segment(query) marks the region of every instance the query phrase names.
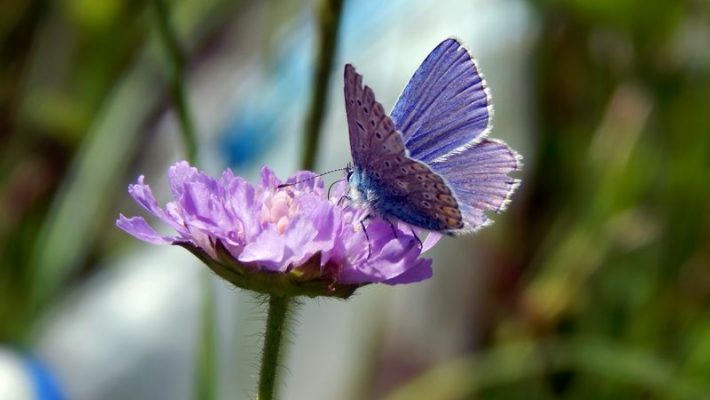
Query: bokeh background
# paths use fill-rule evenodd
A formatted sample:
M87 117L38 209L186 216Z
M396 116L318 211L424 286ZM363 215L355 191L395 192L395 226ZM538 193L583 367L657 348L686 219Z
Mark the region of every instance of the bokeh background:
M365 287L351 301L305 300L295 320L282 376L282 399L710 399L710 3L705 0L391 0L347 0L343 6L318 152L318 171L342 167L349 158L342 92L342 64L353 62L388 109L418 65L438 42L453 35L461 39L477 58L493 92L495 111L493 136L504 139L525 157L522 185L507 212L492 226L470 237L443 240L433 251L435 276L417 285ZM227 166L252 179L264 163L286 177L299 167L305 120L313 87L313 66L318 43L320 1L177 0L164 2L184 56L181 69L162 39L156 2L109 0L4 0L0 6L0 399L156 399L253 398L264 312L259 300L218 280L181 248L160 248L137 242L113 226L118 213L140 214L125 190L141 173L166 202L166 169L186 154L180 134L180 114L173 97L175 77L182 78L198 138L200 168L215 174ZM212 369L199 354L207 336L217 350ZM198 381L210 385L212 391L200 391Z

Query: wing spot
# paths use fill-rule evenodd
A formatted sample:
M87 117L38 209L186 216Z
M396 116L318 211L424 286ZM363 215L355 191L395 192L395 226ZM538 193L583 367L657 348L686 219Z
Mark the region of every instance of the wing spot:
M369 111L367 107L363 107L364 114L365 112L366 114L370 112Z
M362 104L361 100L358 99L357 101L357 105L360 106L362 106Z
M444 202L450 205L456 205L456 203L455 199L451 196L447 194L443 193L438 193L436 196L439 200Z
M416 179L420 181L420 182L424 181L424 177L421 175L416 175Z
M426 192L424 194L423 192L423 197L428 200L431 200L432 199L432 195L430 193Z
M458 229L463 228L464 224L463 223L460 219L452 218L446 218L447 223L448 227L453 227L456 229Z
M385 162L384 160L384 164L386 168L390 168L391 166L391 165L390 161L386 160Z
M358 121L356 121L356 124L361 131L365 131L365 127Z
M383 136L382 135L379 131L375 133L376 138L378 139L382 139Z
M427 201L423 201L421 202L422 206L423 206L428 209L431 208L431 203Z

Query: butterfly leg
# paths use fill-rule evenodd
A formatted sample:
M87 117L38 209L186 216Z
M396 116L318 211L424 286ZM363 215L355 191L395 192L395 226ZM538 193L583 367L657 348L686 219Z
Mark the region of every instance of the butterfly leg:
M383 218L390 226L390 227L395 238L398 238L397 231L397 229L394 223L388 219L387 218Z
M344 179L339 179L330 184L328 190L327 195L327 197L330 201L330 197L331 191L334 185L342 181Z
M420 249L424 248L423 247L423 244L421 240L416 233L417 232L413 229L415 228L410 227L411 232L415 239L418 241Z
M368 244L368 261L371 255L372 248L370 240L366 227L364 223L364 220L370 217L369 215L360 220L360 224L366 237Z
M337 205L339 208L342 204L343 200L352 201L352 198L346 195L344 195L338 200ZM367 218L366 216L365 218Z

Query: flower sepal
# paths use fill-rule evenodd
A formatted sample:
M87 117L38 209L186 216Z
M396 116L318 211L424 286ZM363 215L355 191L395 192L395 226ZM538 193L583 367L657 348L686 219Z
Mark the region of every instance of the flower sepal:
M190 242L184 241L177 241L172 244L183 247L197 257L217 275L239 288L269 295L293 297L297 296L318 297L331 297L345 299L349 298L362 284L349 284L339 283L332 277L320 272L332 270L328 264L321 268L321 253L317 253L297 268L289 268L287 273L271 271L242 263L235 259L219 241L215 242L216 259L211 256L200 247Z

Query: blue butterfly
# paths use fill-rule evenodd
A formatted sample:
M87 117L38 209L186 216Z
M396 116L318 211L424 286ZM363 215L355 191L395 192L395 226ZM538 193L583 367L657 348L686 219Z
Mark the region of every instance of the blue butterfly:
M519 185L519 180L509 177L508 173L521 169L521 156L501 141L488 138L493 111L490 94L474 60L466 49L455 39L446 39L429 54L410 80L389 117L369 87L362 84L362 78L349 63L345 67L345 101L353 166L347 169L347 180L354 190L353 197L368 204L374 213L386 219L394 219L431 231L455 234L471 232L491 223L485 211L500 212L506 208L512 194Z

